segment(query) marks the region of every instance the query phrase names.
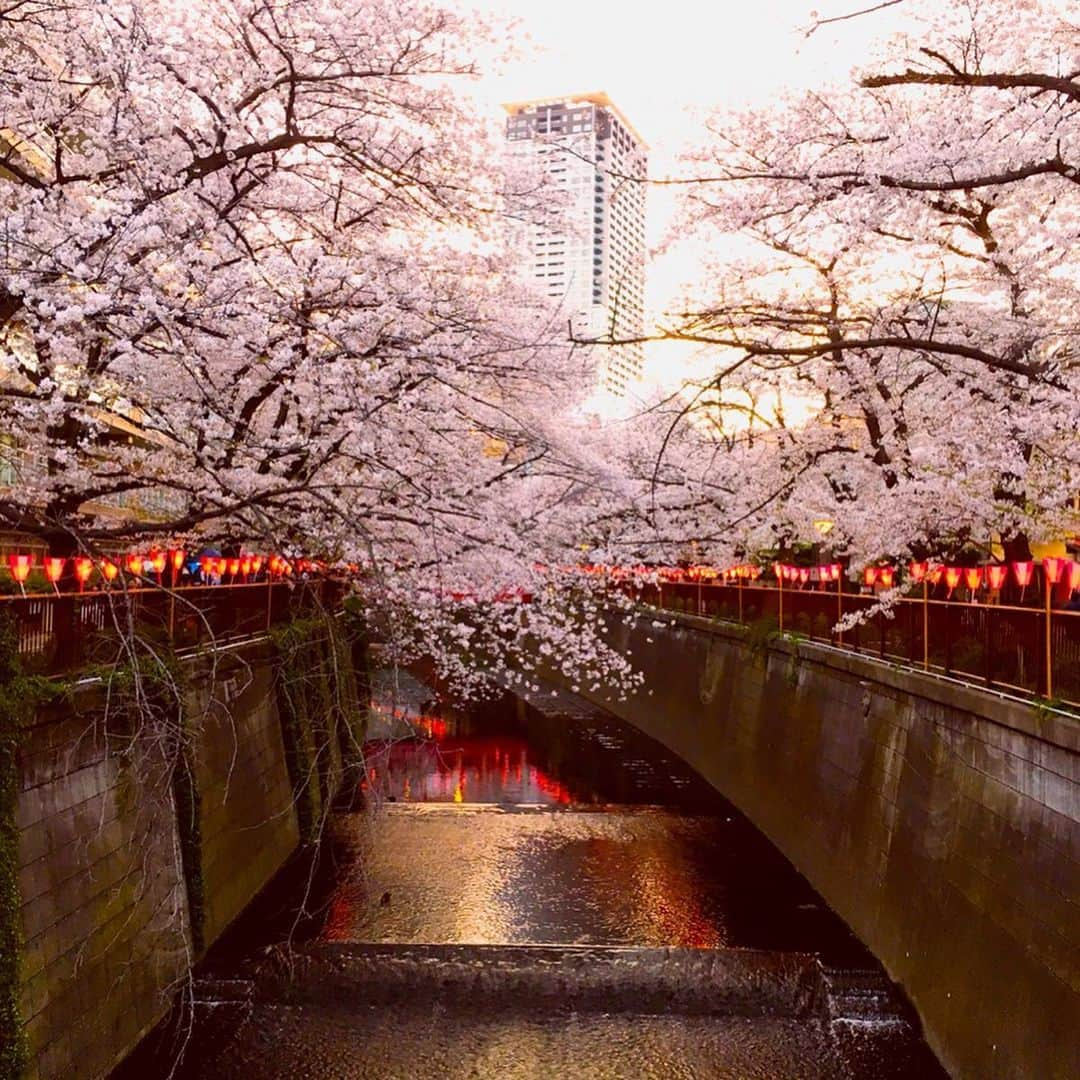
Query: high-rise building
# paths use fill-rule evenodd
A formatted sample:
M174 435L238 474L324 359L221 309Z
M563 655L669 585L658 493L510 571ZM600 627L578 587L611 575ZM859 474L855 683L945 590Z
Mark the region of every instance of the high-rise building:
M628 343L597 348L603 387L621 397L642 374L644 351L639 339L644 333L645 193L647 146L605 93L587 93L552 99L508 104L507 136L512 154L539 164L550 214L531 217L525 244L532 280L542 293L561 302L581 338Z

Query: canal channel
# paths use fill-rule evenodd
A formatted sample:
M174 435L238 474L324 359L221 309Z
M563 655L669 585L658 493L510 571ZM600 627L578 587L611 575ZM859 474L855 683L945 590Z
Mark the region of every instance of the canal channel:
M565 692L544 688L525 699L506 694L470 707L453 707L407 673L385 673L377 678L364 777L327 819L320 851L282 874L201 965L177 1022L152 1035L114 1078L174 1076L182 1080L472 1077L511 1080L539 1077L624 1078L934 1078L946 1076L918 1034L917 1022L874 959L772 845L736 809L663 748L618 720Z

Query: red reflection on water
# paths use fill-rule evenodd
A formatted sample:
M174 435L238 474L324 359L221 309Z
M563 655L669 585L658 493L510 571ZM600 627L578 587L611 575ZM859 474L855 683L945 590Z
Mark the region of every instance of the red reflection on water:
M412 802L500 802L568 805L575 801L573 792L560 781L529 761L529 749L525 741L515 736L474 736L452 734L449 722L437 718L424 717L413 721L414 729L431 734L429 739L402 739L389 742L369 742L366 746L370 787L379 797Z

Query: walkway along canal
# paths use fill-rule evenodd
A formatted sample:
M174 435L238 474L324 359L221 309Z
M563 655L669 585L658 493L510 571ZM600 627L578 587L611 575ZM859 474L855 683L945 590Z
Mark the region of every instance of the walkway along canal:
M743 816L658 744L577 697L548 688L528 702L510 696L462 711L437 703L428 688L404 675L379 679L361 797L330 815L315 874L285 873L208 956L195 980L194 1024L152 1035L116 1077L168 1076L180 1043L185 1053L176 1075L191 1080L284 1078L569 1077L867 1078L944 1076L878 964L789 864Z

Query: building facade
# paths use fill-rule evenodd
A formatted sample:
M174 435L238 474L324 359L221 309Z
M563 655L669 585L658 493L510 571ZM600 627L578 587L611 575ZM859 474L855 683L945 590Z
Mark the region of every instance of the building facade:
M647 146L606 94L589 93L548 100L507 104L507 137L512 157L539 167L545 214L535 215L523 226L528 276L541 293L561 303L579 338L624 343L596 347L601 386L609 393L624 398L642 374L644 354L640 339L644 332L645 210Z

